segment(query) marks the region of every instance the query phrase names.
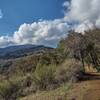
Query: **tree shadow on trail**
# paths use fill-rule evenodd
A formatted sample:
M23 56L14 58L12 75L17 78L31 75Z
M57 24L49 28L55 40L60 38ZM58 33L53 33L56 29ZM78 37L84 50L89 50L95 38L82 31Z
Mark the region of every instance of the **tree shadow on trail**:
M87 73L84 73L82 77L81 76L81 80L80 78L79 81L83 81L92 80L100 80L100 73L98 72L91 72Z

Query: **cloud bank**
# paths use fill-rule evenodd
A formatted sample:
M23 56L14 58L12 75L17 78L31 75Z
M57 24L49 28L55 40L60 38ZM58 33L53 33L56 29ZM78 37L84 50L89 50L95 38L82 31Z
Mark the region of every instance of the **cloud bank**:
M14 32L13 36L4 36L0 37L0 47L3 47L11 45L16 45L31 44L43 45L50 46L56 46L58 42L61 38L65 37L68 32L68 29L70 29L68 24L62 19L56 19L52 21L43 20L45 21L34 22L31 24L29 24L25 23L20 26L18 30L19 31Z
M71 0L69 7L68 5L69 4L65 3L63 4L68 4L66 5L64 5L70 9L69 12L65 12L65 20L73 22L75 22L75 23L77 27L75 27L76 29L76 31L83 32L84 30L91 29L95 26L99 28L100 28L100 0Z
M70 2L67 1L63 3L64 11L64 17L60 19L50 20L41 20L37 22L34 22L30 24L25 23L21 25L17 31L16 30L12 36L1 36L0 39L0 47L3 47L11 45L31 44L45 45L50 46L56 46L58 42L61 38L65 37L69 30L71 29L75 29L76 32L84 32L84 31L89 29L93 29L94 26L98 28L100 28L100 0L70 0ZM70 24L71 23L73 24Z

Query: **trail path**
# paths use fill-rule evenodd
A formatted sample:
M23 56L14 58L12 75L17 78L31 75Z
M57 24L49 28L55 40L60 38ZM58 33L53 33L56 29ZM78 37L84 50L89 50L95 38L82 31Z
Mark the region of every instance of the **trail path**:
M72 89L69 91L67 100L100 100L100 73L88 73L84 76L84 80L75 84L76 85L73 85Z
M100 73L97 73L96 70L88 70L83 76L83 80L82 80L78 82L73 84L69 90L67 91L66 92L65 88L63 92L57 91L59 90L55 91L55 90L50 92L46 94L47 93L41 93L36 96L37 95L31 95L20 100L100 100ZM50 99L54 96L56 98L58 98L59 93L60 94L62 94L61 97L61 99L55 99L53 98L54 99ZM50 98L49 97L50 94ZM49 99L47 99L48 97Z

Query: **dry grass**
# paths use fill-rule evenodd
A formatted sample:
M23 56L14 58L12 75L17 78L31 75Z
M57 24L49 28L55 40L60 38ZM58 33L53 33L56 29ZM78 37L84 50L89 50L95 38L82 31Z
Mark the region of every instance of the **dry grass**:
M70 91L72 84L68 83L69 84L64 84L60 87L56 89L51 91L47 91L37 92L36 94L32 94L24 98L20 98L20 100L66 100L67 96L67 93L69 89Z

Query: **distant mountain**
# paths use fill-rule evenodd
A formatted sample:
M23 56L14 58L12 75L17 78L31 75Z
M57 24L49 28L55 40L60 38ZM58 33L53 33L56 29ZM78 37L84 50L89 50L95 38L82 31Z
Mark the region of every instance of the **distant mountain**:
M0 48L0 59L11 59L25 56L32 54L34 54L44 52L48 50L50 50L54 48L44 46L42 45L18 45L16 46L11 46L4 48Z

